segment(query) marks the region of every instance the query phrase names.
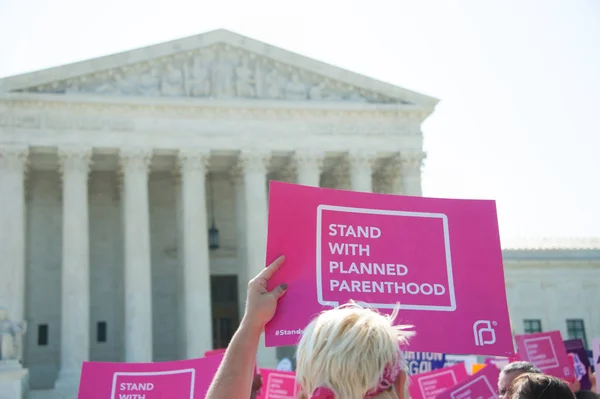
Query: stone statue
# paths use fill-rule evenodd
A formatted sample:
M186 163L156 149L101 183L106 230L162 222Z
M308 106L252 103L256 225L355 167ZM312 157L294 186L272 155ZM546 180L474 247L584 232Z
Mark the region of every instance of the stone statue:
M136 76L126 76L121 72L117 72L115 76L115 81L118 88L121 94L126 95L134 95L138 93L138 82Z
M212 83L213 81L213 94L217 97L234 97L234 90L233 79L234 69L232 63L227 58L223 52L219 52L217 60L214 66Z
M106 95L111 94L115 94L117 91L115 85L110 82L100 82L100 83L96 85L93 89L94 92L98 94L102 94Z
M298 74L293 74L292 80L287 82L285 89L285 95L287 99L294 100L306 100L308 95L306 85L300 81Z
M277 99L281 98L282 84L282 79L276 69L272 69L267 73L265 77L266 95L269 98Z
M331 99L332 96L330 94L327 90L325 82L321 82L311 87L309 91L309 98L312 100L326 100Z
M160 94L159 90L160 82L156 68L153 68L149 71L148 71L141 76L139 80L139 90L140 94L147 96L159 96Z
M211 88L209 76L209 70L205 65L201 57L195 57L193 60L191 69L187 64L185 67L185 73L186 83L185 87L187 96L200 97L205 97L209 96L211 92Z
M26 331L26 322L16 323L8 319L8 308L5 306L0 306L0 361L15 360L21 360L22 337Z
M236 68L236 83L237 95L240 97L255 97L255 83L254 77L247 58L243 56L241 65Z
M161 94L164 96L172 96L170 97L183 96L184 94L184 80L182 71L174 66L173 64L169 64L165 73L162 78L161 85Z

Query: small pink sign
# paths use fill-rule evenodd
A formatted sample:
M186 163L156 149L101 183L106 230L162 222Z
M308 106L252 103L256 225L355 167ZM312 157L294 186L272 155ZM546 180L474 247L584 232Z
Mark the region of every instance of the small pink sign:
M296 399L296 396L298 389L296 382L296 376L294 372L288 372L269 369L260 369L260 373L262 377L263 384L262 386L260 399Z
M203 399L222 360L222 355L216 355L210 357L172 362L138 363L84 362L81 376L78 399L162 399L166 398L179 399Z
M500 370L492 364L489 364L476 373L452 387L440 393L435 399L494 399L498 398L497 387Z
M594 367L597 387L600 387L600 338L595 338L592 342L593 363L592 361L592 363Z
M288 284L288 292L281 300L276 315L266 327L266 346L296 345L303 330L313 317L323 310L354 300L365 303L388 314L398 303L402 304L398 323L413 323L418 334L411 342L411 351L425 352L509 355L514 352L507 305L495 203L487 201L440 199L366 193L309 187L271 181L270 189L267 256L269 263L283 253L287 261L270 282L270 288L284 282ZM455 333L451 336L447 334L448 329Z
M436 398L438 394L468 378L468 375L464 363L459 363L448 367L425 373L414 375L410 377L410 383L409 388L411 399L432 399Z
M543 333L515 335L515 339L521 359L532 363L544 373L570 381L574 378L573 368L569 359L564 342L559 331L541 332Z

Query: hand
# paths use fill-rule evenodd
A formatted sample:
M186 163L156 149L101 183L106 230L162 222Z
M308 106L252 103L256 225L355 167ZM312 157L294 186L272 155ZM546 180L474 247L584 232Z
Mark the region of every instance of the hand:
M589 367L588 374L591 384L591 389L589 389L593 392L598 393L598 390L596 376L591 367Z
M253 279L248 284L246 308L243 322L252 326L258 328L262 331L264 327L273 317L275 313L278 299L283 296L287 288L287 284L282 284L269 293L267 289L267 282L284 262L285 256L281 256L263 270Z

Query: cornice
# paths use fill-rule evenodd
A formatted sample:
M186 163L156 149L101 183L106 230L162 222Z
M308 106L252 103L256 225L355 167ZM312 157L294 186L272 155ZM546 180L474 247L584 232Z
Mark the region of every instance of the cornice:
M300 118L308 116L320 117L339 116L362 118L366 117L387 119L401 117L403 122L422 123L433 110L426 107L409 104L370 104L340 101L336 102L258 100L233 99L229 100L179 98L117 97L108 97L81 95L67 95L24 93L0 94L0 113L4 107L16 111L37 111L44 110L76 112L87 111L97 111L113 114L124 114L135 113L141 115L147 114L180 116L189 115L196 115L201 112L226 116L235 114L243 116L296 116Z

